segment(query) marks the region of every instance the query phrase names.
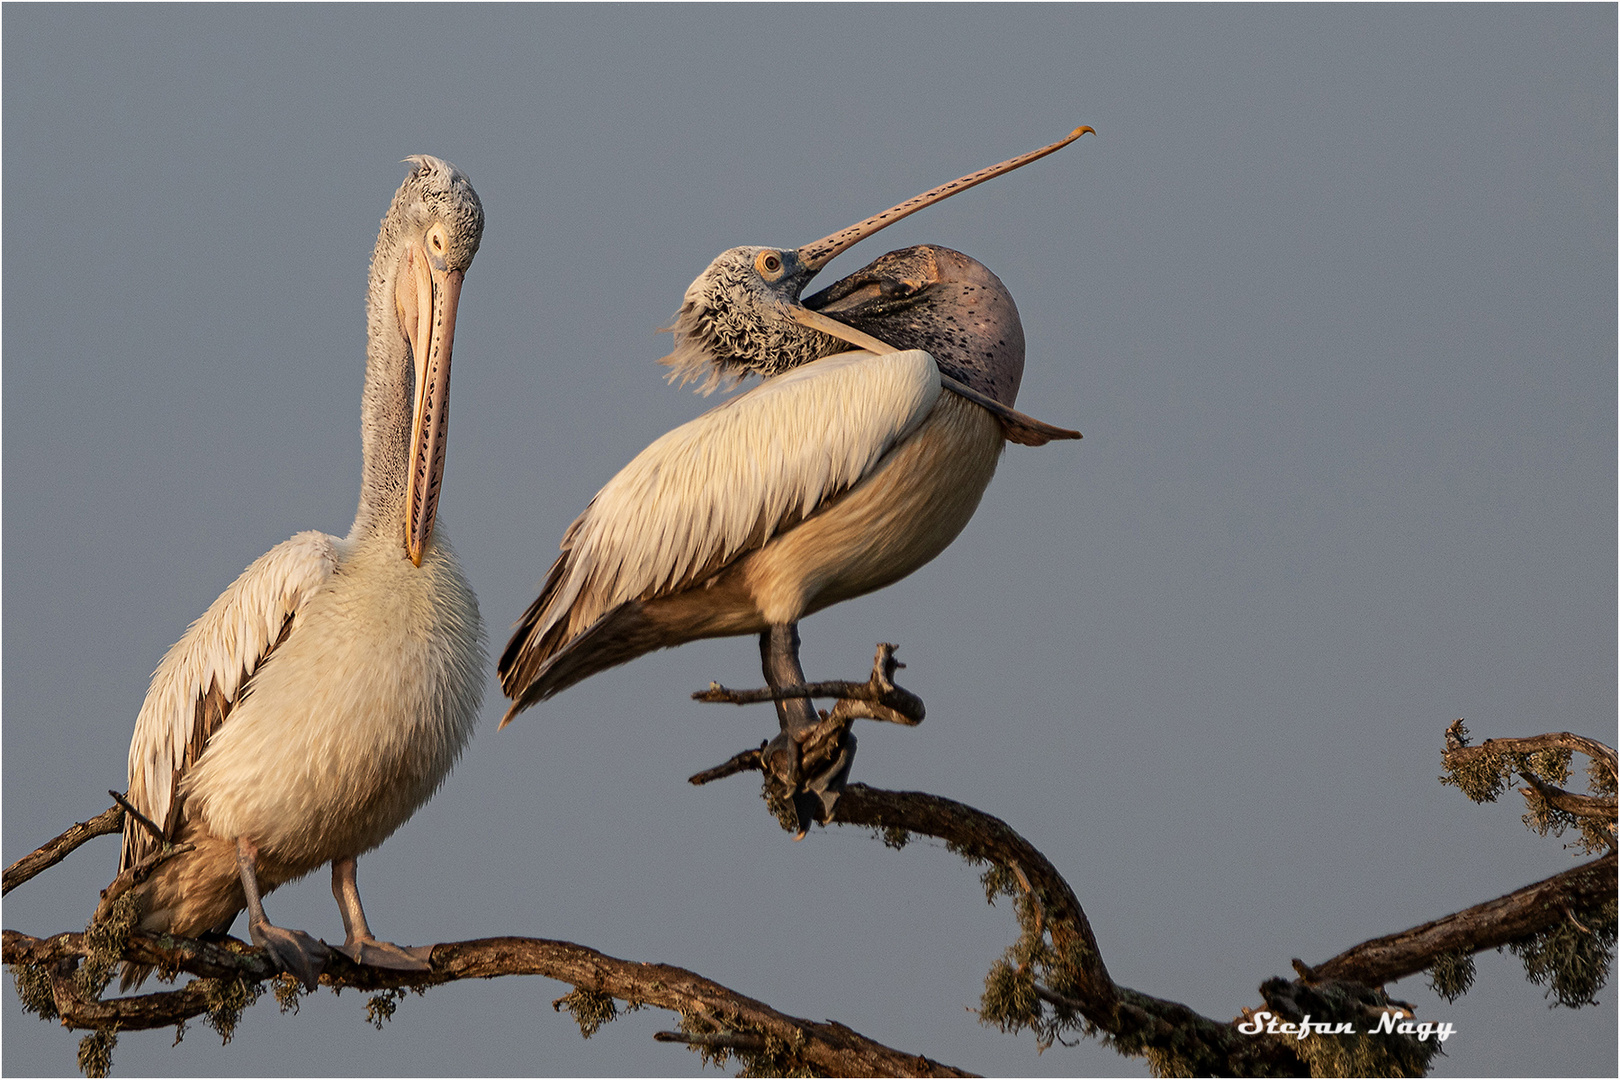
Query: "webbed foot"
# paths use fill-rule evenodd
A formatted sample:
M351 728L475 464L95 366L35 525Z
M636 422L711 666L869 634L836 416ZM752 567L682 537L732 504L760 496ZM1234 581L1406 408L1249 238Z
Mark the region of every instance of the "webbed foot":
M795 623L774 625L760 635L760 648L767 689L736 691L712 682L709 689L692 695L695 700L739 704L774 701L781 729L774 739L688 779L697 786L746 770L758 769L767 775L767 802L786 828L801 840L813 821L832 822L839 794L846 786L857 744L849 726L854 719L865 718L914 726L926 715L921 699L893 683L894 671L904 666L894 659L895 645L884 643L877 648L871 675L866 683L833 682L806 683L797 655L799 640ZM832 710L818 713L810 701L818 696L838 698Z
M371 938L357 940L350 940L335 948L355 962L392 970L411 971L430 971L432 946L403 947Z
M855 754L857 740L844 724L824 720L813 728L782 732L761 751L763 771L773 778L781 796L785 796L794 809L794 840L803 839L813 821L831 822L839 795L846 785Z
M329 950L323 943L305 933L276 926L268 921L263 908L257 876L258 848L245 834L236 838L238 871L248 912L248 928L251 941L256 946L266 949L282 969L293 975L311 991L317 988L319 977L329 957Z
M357 884L357 857L348 856L332 861L332 888L342 916L345 930L345 942L336 949L356 962L387 969L405 971L430 971L432 946L404 947L376 939L370 930L360 900Z
M282 928L261 920L249 922L249 935L253 944L267 950L279 965L312 991L317 988L318 979L328 960L329 950L322 942L301 931Z

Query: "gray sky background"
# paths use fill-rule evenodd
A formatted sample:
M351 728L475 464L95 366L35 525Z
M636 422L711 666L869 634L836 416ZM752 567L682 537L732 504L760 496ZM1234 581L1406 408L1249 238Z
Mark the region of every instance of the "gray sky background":
M4 21L4 859L107 806L151 669L176 637L253 558L299 529L346 533L357 500L366 259L407 153L440 154L472 176L489 222L461 302L443 522L472 578L496 649L597 487L654 438L707 406L662 381L663 326L694 275L727 246L804 244L936 184L1093 124L1096 138L915 216L839 258L821 285L896 247L936 241L995 269L1018 299L1030 345L1020 407L1086 433L1083 443L1010 449L974 521L945 555L901 584L805 621L805 664L813 678L859 677L877 640L894 640L930 716L918 730L863 728L856 780L956 797L1007 819L1066 872L1119 982L1226 1018L1257 1002L1261 980L1567 869L1571 854L1523 829L1516 799L1481 808L1436 782L1444 727L1461 715L1480 738L1566 729L1613 739L1616 714L1616 9L1612 6L1467 7L140 7L6 6ZM360 868L376 931L404 944L525 933L688 967L797 1016L837 1019L892 1045L988 1074L1146 1074L1093 1042L1047 1050L978 1025L973 1013L985 971L1016 934L1010 910L986 907L974 871L934 844L893 853L860 831L822 830L791 844L743 777L696 790L684 780L771 732L770 710L706 708L687 699L711 680L757 685L755 644L732 638L648 657L572 689L502 733L492 671L481 730L443 791ZM444 988L406 1001L383 1033L364 1023L364 995L318 995L291 1018L262 1001L223 1050L209 1029L124 1035L114 1056L120 1074L690 1074L698 1058L650 1039L667 1014L633 1014L587 1041L548 1004L566 988L537 978ZM1614 988L1597 1010L1551 1010L1512 957L1485 955L1473 993L1449 1006L1412 978L1390 989L1458 1029L1437 1074L1615 1074ZM40 934L82 927L118 856L105 838L5 900L4 925ZM77 1036L26 1016L6 991L3 1071L72 1074ZM270 897L271 918L333 940L341 926L322 873Z

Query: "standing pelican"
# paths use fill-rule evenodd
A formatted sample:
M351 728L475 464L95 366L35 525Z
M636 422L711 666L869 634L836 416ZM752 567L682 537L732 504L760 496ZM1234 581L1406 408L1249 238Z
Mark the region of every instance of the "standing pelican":
M245 906L250 936L287 970L313 987L328 951L308 934L275 926L265 916L260 895L328 863L346 934L342 951L360 962L418 970L427 968L425 957L372 937L356 890L356 857L382 843L433 794L470 738L481 695L485 642L475 597L435 520L444 466L451 354L462 279L480 244L484 212L466 176L442 159L416 156L382 223L370 268L367 365L362 412L363 473L358 512L347 537L301 532L255 561L167 653L154 675L130 743L128 800L175 844L194 848L163 861L142 881L131 869L160 849L160 841L131 816L125 826L119 879L105 894L98 917L132 887L141 931L191 936L226 929ZM143 979L146 969L127 967L125 987Z
M818 269L860 239L932 202L1053 152L1091 129L1084 126L1057 143L942 186L796 251L745 246L722 253L691 285L674 323L673 378L703 380L705 391L753 373L765 377L761 385L657 439L606 485L568 530L540 595L523 615L498 664L503 686L513 703L502 722L592 674L650 651L706 637L759 633L765 680L776 690L805 683L798 659L798 621L809 613L895 582L938 555L964 528L994 472L1005 438L1036 444L1079 434L1043 425L1011 409L1025 360L1023 333L1013 301L1000 281L978 262L943 248L925 248L887 256L818 297L820 312L798 298ZM801 777L796 739L818 716L807 699L777 701L781 732L766 751L767 768L793 793L802 827L808 820L804 793L816 791L829 811L854 754L852 740L831 766L814 777Z

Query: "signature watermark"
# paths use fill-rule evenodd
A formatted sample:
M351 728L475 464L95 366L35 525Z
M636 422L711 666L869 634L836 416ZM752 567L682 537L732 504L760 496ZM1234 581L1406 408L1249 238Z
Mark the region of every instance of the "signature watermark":
M1361 1034L1352 1023L1313 1022L1307 1013L1299 1023L1281 1020L1269 1011L1259 1011L1247 1021L1238 1025L1238 1032L1249 1035L1266 1034L1292 1036L1302 1040L1312 1035ZM1455 1033L1454 1025L1449 1022L1416 1022L1407 1013L1385 1012L1373 1027L1367 1030L1366 1034L1394 1034L1414 1036L1421 1042L1433 1037L1442 1044Z

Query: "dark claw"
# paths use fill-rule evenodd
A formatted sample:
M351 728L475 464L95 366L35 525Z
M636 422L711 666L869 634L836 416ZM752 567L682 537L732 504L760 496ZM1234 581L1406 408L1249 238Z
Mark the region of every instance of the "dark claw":
M795 833L793 837L795 841L802 840L807 833L811 823L815 821L815 812L819 804L818 796L805 792L795 792L790 799L796 815Z

